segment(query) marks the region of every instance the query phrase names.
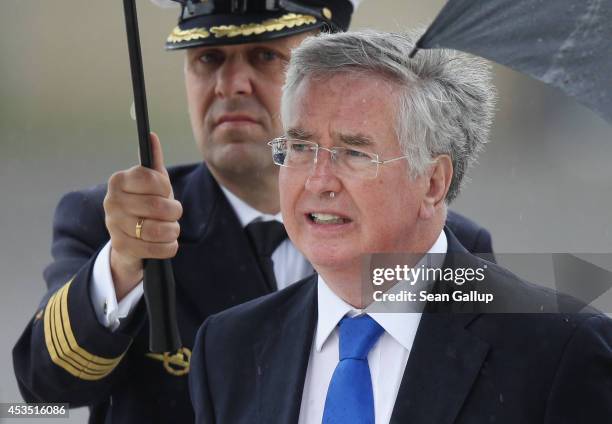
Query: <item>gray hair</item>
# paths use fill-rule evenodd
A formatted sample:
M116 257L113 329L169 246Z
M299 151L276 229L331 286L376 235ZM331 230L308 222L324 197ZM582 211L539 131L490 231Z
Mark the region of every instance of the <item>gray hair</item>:
M372 75L398 85L397 110L395 129L402 150L409 158L412 177L421 175L437 155L448 154L451 158L454 170L452 180L446 200L450 202L458 195L466 170L476 161L477 155L487 141L494 112L495 90L491 82L490 67L486 61L457 51L442 49L419 51L412 60L408 56L420 34L416 31L400 34L367 30L356 32L325 34L308 38L293 52L287 71L281 106L283 121L285 125L289 109L299 85L307 78L326 78L339 73L351 73Z

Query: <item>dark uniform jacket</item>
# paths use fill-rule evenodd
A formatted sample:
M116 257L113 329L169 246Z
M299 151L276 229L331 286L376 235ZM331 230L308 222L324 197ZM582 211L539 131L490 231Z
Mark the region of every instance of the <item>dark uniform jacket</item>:
M612 423L612 321L600 313L480 313L471 309L466 313L424 313L421 318L392 413L391 424L582 424ZM211 316L197 334L189 379L197 424L289 424L298 422L304 384L317 321L317 277L311 276L281 291ZM488 277L484 280L494 293L511 293L518 300L554 308L560 299L566 307L561 310L575 310L576 301L563 297L551 297L550 292L522 281L510 273L467 253L447 230L448 254L461 255L462 267L487 268Z
M117 331L111 333L98 322L90 300L89 288L93 265L98 252L109 239L105 224L102 203L107 187L100 186L87 190L69 193L61 200L55 214L52 252L54 260L43 273L49 289L13 351L15 372L22 395L29 402L69 402L71 407L90 406L92 422L133 423L185 423L194 421L188 393L187 375L179 375L185 364L178 360L167 369L159 358L148 355L148 324L143 300ZM175 276L178 323L183 344L189 354L198 327L209 315L269 293L245 234L237 217L220 188L203 164L174 167L169 169L175 197L183 206L178 254L172 261ZM461 216L451 213L448 222L474 252L491 252L491 238L487 231Z

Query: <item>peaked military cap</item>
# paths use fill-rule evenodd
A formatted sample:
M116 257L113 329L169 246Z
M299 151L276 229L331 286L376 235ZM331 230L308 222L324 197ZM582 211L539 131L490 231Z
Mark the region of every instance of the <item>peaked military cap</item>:
M355 0L204 0L173 0L182 6L178 25L166 39L166 48L171 50L210 45L236 44L262 41L284 37L316 29L332 32L346 31L349 26Z

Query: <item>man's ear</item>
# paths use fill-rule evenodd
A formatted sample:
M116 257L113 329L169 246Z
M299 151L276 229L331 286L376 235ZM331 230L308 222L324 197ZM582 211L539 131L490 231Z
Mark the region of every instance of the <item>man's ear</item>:
M453 168L452 161L449 155L438 155L425 173L425 193L423 197L419 214L421 219L429 219L435 215L444 205L445 200L453 175Z

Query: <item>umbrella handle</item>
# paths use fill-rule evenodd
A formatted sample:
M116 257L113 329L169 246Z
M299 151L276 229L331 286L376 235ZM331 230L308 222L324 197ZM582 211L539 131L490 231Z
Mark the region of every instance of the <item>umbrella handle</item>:
M181 347L181 341L176 316L175 282L172 267L170 260L149 259L144 261L144 294L149 320L149 350L155 353L178 352Z
M144 293L149 319L149 349L154 353L177 352L182 346L176 316L175 283L170 260L147 259L143 261L144 271ZM135 0L123 0L124 10L134 97L134 104L138 133L140 161L142 166L152 168L152 156L149 137L150 132L141 52Z

